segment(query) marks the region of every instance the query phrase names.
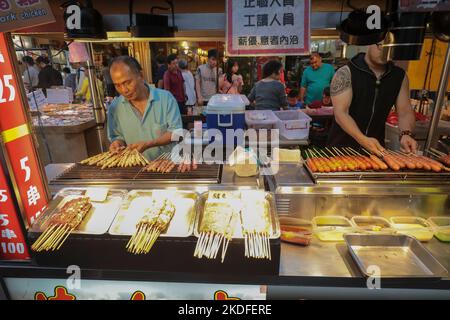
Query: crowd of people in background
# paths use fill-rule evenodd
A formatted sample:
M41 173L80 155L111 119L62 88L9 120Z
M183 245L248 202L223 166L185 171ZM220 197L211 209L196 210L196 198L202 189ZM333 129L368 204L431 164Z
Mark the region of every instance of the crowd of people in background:
M156 57L153 78L153 84L156 88L168 91L175 97L181 114L191 114L195 106L205 107L214 94L243 94L244 82L243 78L239 71L239 64L237 60L230 58L224 63L225 72L218 65L219 57L217 49L210 49L208 53L207 62L198 66L194 74L189 69L188 61L181 59L175 54L171 54L166 57L160 55ZM301 79L295 87L285 86L283 65L276 57L265 63L262 69L262 79L256 82L247 97L251 104L249 108L268 110L303 110L308 114L309 110L332 105L329 87L335 71L332 65L323 62L319 53L315 52L310 55L310 64L304 71ZM89 80L88 70L79 63L72 63L70 68L65 66L62 70L62 74L54 68L47 57L39 56L35 60L29 56L25 56L21 59L25 67L23 74L25 88L29 91L39 88L45 93L46 89L57 86L63 86L72 90L75 99L85 102L92 102L92 97ZM102 100L110 101L118 95L110 73L110 60L103 56L101 69L96 78L97 86L104 89L99 91Z

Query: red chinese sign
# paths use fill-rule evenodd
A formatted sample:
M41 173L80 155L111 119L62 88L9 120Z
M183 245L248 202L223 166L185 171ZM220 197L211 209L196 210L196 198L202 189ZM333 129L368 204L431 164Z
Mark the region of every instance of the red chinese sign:
M33 224L35 220L44 210L48 202L47 196L43 179L40 173L39 166L33 140L28 127L26 113L20 93L16 75L12 63L13 59L9 54L7 48L6 35L0 32L0 130L3 143L5 146L12 170L11 175L14 176L23 209L28 223Z
M0 165L0 260L20 260L29 259L29 255L27 249L25 239L20 224L9 187L2 167Z

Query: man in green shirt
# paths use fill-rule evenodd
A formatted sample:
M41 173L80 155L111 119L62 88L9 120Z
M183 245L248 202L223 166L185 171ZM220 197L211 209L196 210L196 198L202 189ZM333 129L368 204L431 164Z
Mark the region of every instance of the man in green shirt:
M128 56L121 56L114 59L111 64L110 71L112 80L120 96L113 101L108 111L108 136L111 142L110 150L116 152L126 147L140 151L151 161L164 152L170 152L173 146L172 139L172 134L182 130L182 121L177 102L170 92L150 87L144 80L142 68L136 59Z
M307 105L311 104L314 101L322 99L322 95L324 88L329 87L332 79L334 75L335 71L332 65L323 63L319 53L315 52L311 54L310 61L310 66L307 67L303 73L301 82L300 97L300 102Z

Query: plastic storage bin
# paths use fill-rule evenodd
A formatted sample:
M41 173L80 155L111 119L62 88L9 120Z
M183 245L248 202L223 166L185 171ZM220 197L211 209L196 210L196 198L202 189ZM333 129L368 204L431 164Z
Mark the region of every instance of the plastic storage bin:
M257 129L275 129L279 120L276 116L272 110L253 110L245 112L245 120L248 128Z
M441 216L439 217L431 217L427 220L429 221L434 230L434 236L438 239L443 242L450 242L450 217L445 216Z
M274 113L278 119L277 127L280 131L280 135L289 140L300 139L304 139L308 138L309 134L311 118L302 111L292 110L288 110L286 111L274 111Z
M348 233L352 233L356 230L350 220L342 216L318 216L313 218L312 222L314 234L322 241L344 241L343 235Z
M233 142L227 142L226 135L227 130L245 129L245 103L240 95L219 94L213 96L209 101L207 107L207 125L208 129L217 129L221 131L224 144L229 143L233 144Z
M396 232L391 225L387 219L381 217L361 216L356 216L351 219L351 221L355 227L357 232L368 234L395 234Z
M432 239L434 235L433 229L431 225L428 221L424 219L419 217L409 216L403 217L392 217L390 220L394 228L398 233L406 235L413 237L422 242L428 241Z

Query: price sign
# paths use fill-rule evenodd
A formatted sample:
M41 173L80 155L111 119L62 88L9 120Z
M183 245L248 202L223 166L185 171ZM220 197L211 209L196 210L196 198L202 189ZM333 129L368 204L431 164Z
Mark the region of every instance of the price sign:
M2 167L0 165L0 260L19 260L30 259L26 245L25 238L22 231L12 196Z
M48 202L44 181L39 169L39 165L33 140L28 127L24 104L19 93L20 88L18 85L17 79L12 63L13 59L9 53L5 34L0 32L0 55L4 58L2 63L0 59L0 129L2 141L5 146L12 170L10 174L14 176L23 209L28 223L32 224L35 220L44 210Z

